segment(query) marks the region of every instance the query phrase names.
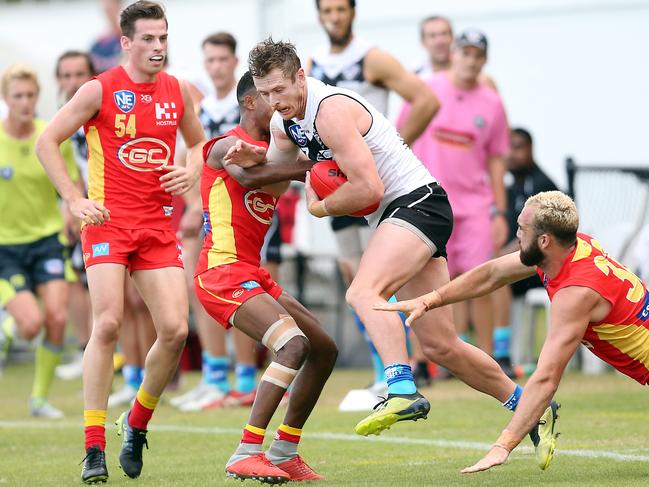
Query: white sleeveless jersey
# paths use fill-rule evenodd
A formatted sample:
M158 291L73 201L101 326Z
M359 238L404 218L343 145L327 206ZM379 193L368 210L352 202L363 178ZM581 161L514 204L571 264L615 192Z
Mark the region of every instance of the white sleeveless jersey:
M407 194L420 187L436 181L407 145L403 141L392 124L376 109L362 97L353 91L326 85L317 79L307 77L307 101L304 119L283 120L277 111L271 121L271 125L284 132L312 161L334 160L334 154L320 139L315 126L315 122L320 103L326 98L333 96L346 96L355 100L367 110L373 119L370 129L363 137L373 156L378 173L384 185L384 195L377 211L366 217L371 226L376 226L386 206L400 196Z
M206 96L202 99L200 104L199 119L209 139L219 136L231 129L237 126L240 120L240 112L236 94L236 86L223 99L218 99L214 93Z
M311 59L312 63L310 76L315 78L329 85L351 90L361 95L380 112L386 116L388 109L389 90L373 84L365 79L363 73L364 60L367 53L373 46L364 40L354 37L349 45L341 53L331 53L329 46L321 48L314 53Z

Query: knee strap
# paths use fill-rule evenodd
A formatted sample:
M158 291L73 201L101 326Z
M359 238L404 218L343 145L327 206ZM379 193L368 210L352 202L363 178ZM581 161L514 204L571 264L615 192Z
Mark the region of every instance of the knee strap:
M290 368L273 361L269 365L265 372L261 378L261 381L269 382L284 389L288 389L298 372L298 370Z
M264 334L261 341L264 345L276 353L290 340L294 337L298 336L302 336L306 338L305 334L301 331L292 317L288 315L280 315L278 320L272 324Z

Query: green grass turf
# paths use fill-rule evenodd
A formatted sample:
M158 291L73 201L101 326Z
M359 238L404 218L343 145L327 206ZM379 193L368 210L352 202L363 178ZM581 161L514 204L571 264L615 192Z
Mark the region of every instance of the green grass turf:
M514 452L507 465L484 473L465 476L459 474L460 469L477 461L484 454L473 442L488 444L494 441L510 416L497 402L470 389L458 381L442 382L422 391L432 402L432 411L427 421L399 423L375 441L353 435L353 427L364 413L338 413L337 405L347 390L367 383L370 375L367 371L342 370L335 372L305 430L301 451L306 460L329 479L322 485L381 486L441 485L482 486L577 485L600 486L649 485L649 419L647 390L629 379L613 374L595 377L572 374L565 376L557 397L562 404L558 429L562 432L554 462L544 473L535 464L529 440L525 440L526 449ZM65 411L66 419L56 423L28 417L26 404L33 370L31 366L9 366L0 382L0 486L57 486L78 485L83 452L81 382L54 382L51 402ZM247 421L247 409L226 409L191 414L178 412L165 403L156 412L148 438L151 449L145 452L143 474L136 482L124 477L118 465L119 442L111 425L108 430L107 457L111 485L170 486L239 485L236 480L225 480L224 463L239 442L239 430ZM641 456L641 460L627 461L578 457L568 453L577 450ZM199 376L192 374L184 378L183 390L195 384ZM451 447L443 445L442 440L468 442ZM120 410L110 410L107 417L114 422ZM271 424L270 433L282 418L279 412ZM425 442L438 441L434 444L414 444L417 439ZM258 485L252 480L243 485ZM343 436L327 437L326 433Z

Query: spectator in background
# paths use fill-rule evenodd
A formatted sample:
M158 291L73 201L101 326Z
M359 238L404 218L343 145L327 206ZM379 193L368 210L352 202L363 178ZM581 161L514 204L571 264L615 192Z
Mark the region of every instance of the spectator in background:
M103 34L91 44L90 53L92 61L98 74L102 73L120 64L122 57L122 51L120 42L121 32L119 24L119 17L121 9L122 0L101 0L101 4L109 26L109 30Z
M449 19L443 16L437 15L433 15L424 19L420 25L420 36L421 42L427 54L427 58L419 68L414 72L423 79L428 79L434 74L443 71L449 70L451 66L451 49L454 39L452 25ZM481 82L496 90L496 86L492 78L485 73L481 71L479 78Z
M504 183L505 166L504 157L509 151L509 136L504 108L499 95L480 81L480 75L487 58L487 37L479 31L470 30L461 34L455 41L450 70L434 75L427 84L441 101L441 108L424 133L412 146L414 152L447 191L455 218L453 233L447 245L449 273L453 278L490 259L506 241L508 235L506 194ZM478 346L487 353L492 353L492 332L494 324L494 313L491 295L472 299L470 304L472 320L476 333ZM458 334L465 336L469 320L465 313L458 312L463 308L454 308L455 320ZM402 110L396 126L401 126L410 109L407 103Z
M40 88L36 74L30 67L23 65L12 65L4 71L0 84L2 94L8 106L8 116L0 125L0 230L0 312L4 307L9 314L1 313L0 332L0 367L4 361L12 341L16 337L31 341L44 329L45 333L41 344L36 349L34 381L29 407L32 416L56 419L63 418L63 412L49 404L47 399L56 368L61 359L67 314L68 286L64 278L65 249L61 241L63 232L74 233L75 220L64 204L60 210L57 193L35 154L35 141L47 124L34 116ZM70 144L66 139L60 147L66 169L72 181L79 181L79 176Z
M393 91L413 105L412 109L404 119L400 133L406 143L412 143L424 130L437 110L438 103L434 96L416 76L408 71L391 55L353 33L353 24L356 12L356 0L316 0L319 20L329 39L329 43L316 50L306 64L305 70L307 74L327 84L352 90L362 96L383 114L387 116L389 92ZM346 286L354 279L363 253L369 240L370 231L365 219L348 216L337 216L330 219L336 239L339 265ZM365 338L371 353L374 371L374 379L370 391L375 397L377 393L384 395L385 388L384 365L365 330L364 324L354 315L355 322ZM369 406L375 400L370 394Z
M507 216L509 229L508 242L502 249L501 254L506 254L518 250L518 243L516 236L518 225L517 220L528 198L541 192L557 190L556 185L540 168L534 160L532 135L525 128L513 128L510 134L510 141L511 149L507 159L507 167L513 178L507 189L507 199L508 205ZM509 324L514 324L514 333L521 319L523 299L526 292L533 288L542 287L542 282L535 276L514 283L509 287L504 287L496 291L496 327L494 331L494 357L508 375L513 376L514 372L512 367L511 352L512 331ZM514 356L514 363L518 364L518 356Z
M75 241L71 241L71 250L70 261L73 272L66 274L70 284L70 290L69 315L75 327L78 343L78 350L74 355L69 363L56 367L56 377L65 380L71 380L81 377L82 373L83 352L90 336L90 303L81 248L77 234ZM82 85L96 74L92 60L87 52L73 51L67 51L60 55L56 63L55 74L58 87L59 106L67 103ZM87 142L82 127L69 139L72 145L77 166L84 184L84 190L87 190L88 167L87 156Z

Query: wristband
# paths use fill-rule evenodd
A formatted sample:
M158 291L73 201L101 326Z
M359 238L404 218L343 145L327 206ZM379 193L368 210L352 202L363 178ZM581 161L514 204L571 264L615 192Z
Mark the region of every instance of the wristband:
M520 439L517 439L516 435L514 435L510 430L504 429L501 434L493 446L502 448L510 452L520 443Z

